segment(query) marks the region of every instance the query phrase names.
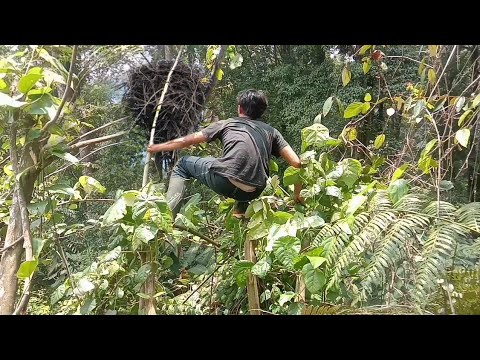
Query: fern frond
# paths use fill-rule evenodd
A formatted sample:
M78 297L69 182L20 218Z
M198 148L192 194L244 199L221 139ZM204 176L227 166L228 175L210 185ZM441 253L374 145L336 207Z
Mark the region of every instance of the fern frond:
M388 228L388 226L396 220L396 214L392 211L383 212L377 213L359 233L358 235L354 235L352 240L342 253L335 265L333 273L329 281L327 288L331 287L338 283L345 269L353 262L357 259L360 254L364 252L366 248L373 245L377 239L380 239L383 231Z
M406 247L408 242L416 238L417 234L422 232L423 229L429 225L429 219L425 216L413 214L406 214L397 220L382 239L378 245L370 262L362 275L362 287L371 293L372 285L376 285L382 283L385 279L386 273L386 269L394 267L406 258Z
M425 204L428 200L428 197L420 193L415 193L411 192L400 199L394 206L395 209L400 211L415 212L420 212L425 208Z
M427 206L422 212L430 216L435 217L437 216L437 203L439 209L438 214L441 220L442 219L448 219L452 220L454 219L454 215L456 211L456 207L450 203L442 201L439 202L435 201L431 201Z
M383 190L379 190L373 195L368 204L369 210L371 212L384 211L392 208L394 206L389 198L387 191Z
M423 247L422 256L423 260L419 267L416 278L416 298L420 303L424 302L425 297L430 293L436 289L437 285L436 281L441 273L445 271L447 266L447 262L454 256L455 248L458 240L465 235L465 228L455 223L439 222L436 228L431 231Z
M480 202L475 202L464 205L457 210L455 214L458 222L464 225L469 228L474 232L476 236L480 236Z

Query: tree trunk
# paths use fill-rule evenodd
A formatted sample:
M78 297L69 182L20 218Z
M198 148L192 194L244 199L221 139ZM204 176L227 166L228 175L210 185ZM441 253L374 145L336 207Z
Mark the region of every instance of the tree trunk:
M0 263L0 315L10 315L13 313L15 304L18 283L16 274L20 265L23 251L22 240L15 245L5 251L2 255ZM12 208L10 213L10 217L5 240L5 248L9 246L22 236L22 230L19 204L17 192L14 191Z
M258 287L257 280L256 276L250 273L248 277L247 290L249 309L249 314L254 315L261 315L260 309L260 305ZM245 259L253 263L256 263L255 248L255 241L246 241L244 246L245 250Z

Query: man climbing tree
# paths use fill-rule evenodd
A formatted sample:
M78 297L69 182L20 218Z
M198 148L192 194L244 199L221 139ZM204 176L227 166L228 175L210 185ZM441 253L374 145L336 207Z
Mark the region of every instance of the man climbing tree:
M166 197L174 216L178 213L184 194L186 185L184 181L195 178L219 194L236 200L234 216L242 218L250 201L258 197L264 190L269 173L269 165L271 155L285 159L290 165L300 169L301 163L299 158L277 129L263 122L261 118L268 105L267 97L261 92L256 90L245 90L238 95L238 117L215 122L198 132L160 144L149 145L148 151L152 153L182 149L193 145L220 139L223 145L223 154L221 158L189 156L182 157L177 163L173 170ZM294 198L297 203L302 201L300 196L301 184L296 184L294 192Z

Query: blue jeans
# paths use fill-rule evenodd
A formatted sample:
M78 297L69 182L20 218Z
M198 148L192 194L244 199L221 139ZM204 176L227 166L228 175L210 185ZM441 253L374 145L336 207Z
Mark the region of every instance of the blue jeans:
M245 211L250 201L256 198L262 193L263 189L258 189L253 192L246 192L237 187L233 184L225 177L218 174L210 170L211 165L216 159L212 157L203 158L195 156L184 156L178 161L173 170L170 180L169 186L166 197L167 201L175 217L182 202L186 186L186 181L195 178L218 194L237 200L236 209L241 212Z

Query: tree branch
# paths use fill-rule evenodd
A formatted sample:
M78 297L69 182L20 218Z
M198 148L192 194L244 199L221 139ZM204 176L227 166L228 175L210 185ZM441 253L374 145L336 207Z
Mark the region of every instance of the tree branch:
M220 248L221 246L220 244L209 238L203 235L192 229L190 229L182 225L178 224L174 224L174 227L180 230L186 231L190 233L195 236L197 236L209 243L217 248Z
M46 123L42 130L43 131L47 131L59 118L63 108L66 102L67 95L68 95L71 82L72 81L74 65L76 61L76 57L78 45L74 45L71 59L69 72L67 80L66 88L62 98L61 102L53 119L52 119Z
M129 132L127 131L122 131L114 134L96 138L83 141L77 143L70 146L70 149L77 149L85 146L102 142L114 139L119 137Z
M108 123L99 127L88 132L83 134L70 142L68 145L71 145L78 142L79 140L92 134L98 131L116 123L120 122L129 118L130 117L124 117Z

